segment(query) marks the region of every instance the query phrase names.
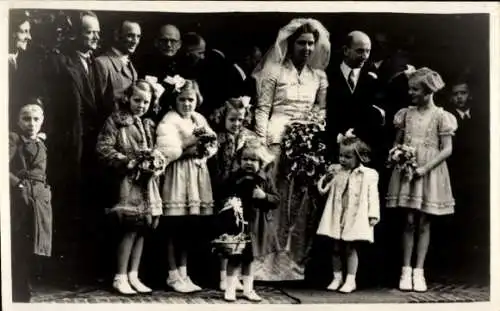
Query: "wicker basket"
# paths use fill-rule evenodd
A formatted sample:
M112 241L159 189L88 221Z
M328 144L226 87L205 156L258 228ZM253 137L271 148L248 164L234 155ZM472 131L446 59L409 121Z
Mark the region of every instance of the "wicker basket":
M250 241L251 240L247 240L235 242L228 242L216 240L212 242L216 250L225 254L230 255L241 255L246 246Z

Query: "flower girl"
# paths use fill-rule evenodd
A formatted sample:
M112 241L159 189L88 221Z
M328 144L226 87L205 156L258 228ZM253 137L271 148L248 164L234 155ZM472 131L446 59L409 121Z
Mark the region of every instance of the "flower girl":
M169 268L167 284L176 291L185 293L202 290L199 286L193 283L187 272L187 246L192 243L186 237L192 234L196 229L195 221L201 216L212 215L213 207L213 197L210 177L207 165L207 159L213 156L217 151L217 145L216 134L209 126L206 119L202 115L195 111L198 106L202 104L202 97L197 83L193 80L186 80L181 77L177 76L169 80L174 84L175 100L172 104L173 108L163 117L157 128L157 147L167 159L168 165L165 172L165 178L162 191L163 207L163 216L173 221L169 224L170 230L168 238L168 262Z
M373 227L378 223L380 215L379 206L378 181L378 173L374 170L363 165L369 161L369 147L350 130L344 135L339 135L338 141L340 145L339 160L340 164L335 164L331 166L326 174L321 177L318 183L318 189L321 194L329 194L318 229L317 234L334 238L334 250L333 265L334 277L327 289L334 291L338 289L344 293L350 293L356 289L356 276L358 265L358 243L365 241L373 243L374 239L374 232ZM340 257L341 247L345 250L347 258L346 277L344 282L342 267L342 261Z
M101 160L109 167L113 168L113 177L117 185L116 189L118 193L112 193L118 198L114 207L109 209L108 213L116 215L120 223L121 239L118 246L117 261L117 272L114 279L113 286L119 293L127 295L138 293L150 293L151 289L143 284L137 277L143 249L145 228L157 226L162 204L159 191L159 176L164 170L166 164L163 155L154 149L154 124L150 119L144 118L154 100L154 86L145 80L138 80L128 88L118 110L109 116L97 139L97 152Z

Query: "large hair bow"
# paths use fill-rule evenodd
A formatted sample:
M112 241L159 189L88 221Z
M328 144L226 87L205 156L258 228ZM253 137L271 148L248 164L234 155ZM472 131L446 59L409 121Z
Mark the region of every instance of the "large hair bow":
M186 81L184 78L178 75L173 76L175 77L167 76L164 80L164 82L173 86L174 86L174 90L177 92L180 92L182 87L185 85Z
M351 128L347 130L345 134L339 133L337 137L337 143L342 143L345 139L350 138L356 138L356 135L354 134L354 130L355 129Z

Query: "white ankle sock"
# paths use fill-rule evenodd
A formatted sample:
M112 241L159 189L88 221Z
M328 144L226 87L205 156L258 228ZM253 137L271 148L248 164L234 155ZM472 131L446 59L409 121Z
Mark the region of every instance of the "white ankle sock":
M334 280L342 280L343 276L342 272L340 271L336 272L334 272Z
M227 279L227 271L225 270L221 270L220 273L220 280L223 281Z
M127 280L127 275L125 274L116 274L114 278L114 280Z
M182 278L186 278L187 276L187 267L185 266L181 266L180 268L179 266L179 271L180 275Z
M244 276L242 277L243 281L243 287L244 293L248 293L252 291L253 289L253 276Z
M355 275L351 274L347 274L346 278L345 283L355 283Z
M138 271L131 271L128 273L128 277L131 278L138 279Z
M170 270L168 273L169 276L167 277L171 280L175 280L179 278L179 271L177 270Z

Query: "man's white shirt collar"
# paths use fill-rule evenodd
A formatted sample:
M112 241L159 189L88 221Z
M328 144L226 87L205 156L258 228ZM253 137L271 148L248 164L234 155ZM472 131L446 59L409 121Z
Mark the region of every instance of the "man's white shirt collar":
M348 81L348 80L349 75L352 69L354 76L355 87L356 86L358 81L361 68L351 68L344 62L342 62L340 66L341 70L346 81Z
M456 110L460 116L461 119L464 119L465 116L470 119L471 118L470 109L471 108L468 108L464 111L457 108Z
M129 56L123 53L119 50L114 47L112 47L113 52L116 54L124 65L127 66L129 62Z

